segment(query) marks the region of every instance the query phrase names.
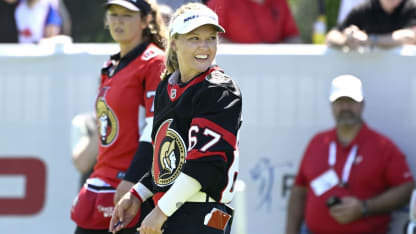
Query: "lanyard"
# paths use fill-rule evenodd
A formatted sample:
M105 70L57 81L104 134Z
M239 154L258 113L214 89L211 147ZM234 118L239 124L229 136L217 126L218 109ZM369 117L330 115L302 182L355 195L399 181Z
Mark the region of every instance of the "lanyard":
M358 149L357 145L354 145L351 149L349 153L348 157L343 169L342 175L342 179L341 184L343 185L347 184L351 170L353 164L356 158L357 150ZM329 146L329 153L328 162L330 167L333 168L336 162L336 142L332 141Z

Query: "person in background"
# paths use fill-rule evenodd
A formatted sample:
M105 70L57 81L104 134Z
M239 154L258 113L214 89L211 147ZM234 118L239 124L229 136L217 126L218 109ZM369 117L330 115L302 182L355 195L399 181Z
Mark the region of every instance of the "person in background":
M74 165L81 175L80 186L83 186L87 179L91 174L97 159L98 149L98 132L96 119L93 113L84 113L76 115L72 120L71 129L71 138L72 158Z
M218 14L220 22L228 30L223 36L224 42L241 43L300 43L299 31L286 0L209 0L206 5Z
M173 10L169 5L163 4L159 4L159 8L164 22L167 27L169 23L173 14Z
M61 16L62 20L61 33L62 34L69 36L71 35L72 25L72 20L69 12L64 1L63 0L59 0L56 4L57 4L57 8L60 16Z
M15 10L17 6L18 2L18 0L0 0L0 43L17 43L18 41L17 35L18 36L15 18L14 17Z
M362 117L364 106L364 97L362 91L362 83L357 77L350 75L342 75L333 79L329 99L336 124L334 128L327 131L321 132L314 136L308 145L302 159L289 200L286 225L286 234L298 234L303 220L305 220L307 228L311 233L318 234L336 233L341 234L351 234L355 233L366 234L387 234L390 218L390 212L406 204L409 200L414 184L411 172L406 161L406 157L389 138L370 128Z
M59 34L62 23L62 20L58 12L58 10L50 0L21 0L18 5L15 12L15 17L18 33L18 39L19 43L38 43L41 39L55 36Z
M327 35L326 40L329 45L340 47L344 47L355 50L364 47L376 47L389 48L406 44L414 44L416 41L416 1L412 0L369 0L364 3L352 9L344 21L337 27L331 30Z
M138 230L142 234L203 234L230 233L233 211L226 204L232 201L235 192L233 188L238 175L238 133L241 125L242 103L241 93L235 82L218 66L213 64L216 56L219 32L224 32L224 28L218 24L218 16L204 4L190 3L183 6L176 11L170 24L166 66L166 70L156 92L154 122L152 135L154 152L152 169L120 200L115 209L109 228L114 233L122 230L136 214L143 201L153 198L156 206L146 217Z
M338 13L337 21L340 25L343 22L352 9L367 0L341 0Z
M101 80L95 104L95 109L97 122L99 147L97 162L92 173L82 188L74 202L71 211L71 217L77 226L74 234L108 234L108 227L113 211L114 205L123 194L131 188L151 167L153 148L151 142L151 131L153 123L153 101L157 85L159 84L161 73L164 68L164 54L163 50L166 30L155 1L147 0L108 0L105 5L106 11L106 21L112 37L118 44L120 48L120 52L110 57L101 70ZM146 211L142 209L143 215L137 214L130 224L126 224L126 229L120 232L124 234L134 233L140 217L145 215Z

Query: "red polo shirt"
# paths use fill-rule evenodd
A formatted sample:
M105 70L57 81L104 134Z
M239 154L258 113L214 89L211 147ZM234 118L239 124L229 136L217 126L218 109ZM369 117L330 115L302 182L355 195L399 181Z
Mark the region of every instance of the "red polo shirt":
M236 43L277 43L282 41L289 37L299 36L299 32L286 0L265 0L263 4L256 3L251 0L211 0L206 4L218 14L220 23L226 30L224 37L229 40Z
M355 139L347 146L342 146L337 139L335 129L317 134L310 142L303 157L296 179L295 184L299 186L307 187L308 191L306 200L305 215L307 225L314 234L332 233L343 234L354 234L358 233L363 234L386 233L388 228L390 218L389 214L383 215L371 216L363 218L349 224L342 225L338 223L330 216L328 208L326 206L326 200L330 197L334 195L341 197L346 196L354 196L360 199L368 199L378 195L390 188L413 180L411 173L404 156L392 141L363 124L363 125ZM336 162L334 168L339 178L342 178L342 172L348 156L352 147L357 144L358 148L355 161L352 166L347 186L343 187L336 186L318 197L312 190L310 185L313 180L329 169L328 156L329 158L329 144L334 141L336 144Z

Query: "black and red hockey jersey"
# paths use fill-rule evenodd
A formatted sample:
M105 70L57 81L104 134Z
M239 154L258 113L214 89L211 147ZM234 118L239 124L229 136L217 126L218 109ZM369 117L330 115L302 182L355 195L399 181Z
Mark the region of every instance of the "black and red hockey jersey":
M241 93L235 82L222 71L219 67L215 66L200 74L187 83L181 84L179 74L175 73L161 81L156 92L155 103L155 111L152 137L154 148L152 171L140 181L155 194L153 199L157 200L169 189L181 172L186 174L198 180L202 187L201 191L205 192L217 201L223 203L227 203L231 201L234 194L233 188L238 174L238 133L241 125L242 103Z

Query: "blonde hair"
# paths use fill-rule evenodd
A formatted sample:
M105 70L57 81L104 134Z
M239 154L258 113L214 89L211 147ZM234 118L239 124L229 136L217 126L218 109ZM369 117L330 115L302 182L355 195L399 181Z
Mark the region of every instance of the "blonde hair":
M173 40L177 38L177 34L171 36L169 32L169 34L168 39L166 45L166 67L164 71L161 76L162 80L163 79L174 72L179 69L179 65L176 52L172 49L171 45ZM190 10L194 10L207 9L208 7L200 3L189 3L182 6L178 9L176 11L173 15L170 21L169 25L173 25L172 24L177 17L181 15Z

